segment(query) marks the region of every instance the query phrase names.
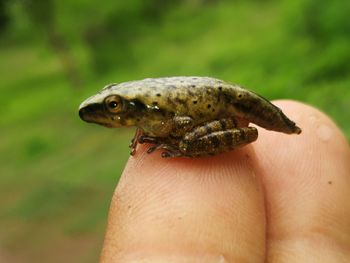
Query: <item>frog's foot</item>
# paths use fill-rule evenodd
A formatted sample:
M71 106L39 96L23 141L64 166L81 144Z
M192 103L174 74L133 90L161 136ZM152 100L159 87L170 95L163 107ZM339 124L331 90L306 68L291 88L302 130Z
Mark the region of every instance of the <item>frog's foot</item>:
M142 144L145 143L158 144L159 140L159 138L155 137L153 137L145 135L141 135L140 137L139 135L138 142L138 143Z
M142 131L140 128L137 128L134 136L130 143L129 147L131 150L130 155L134 155L136 151L137 144L139 143L139 139L142 135L143 132Z
M162 152L161 157L164 158L178 157L185 156L179 151L165 151L167 152Z
M162 153L162 157L164 158L169 157L182 156L181 152L177 149L177 147L170 144L166 143L162 139L145 135L142 135L138 137L138 143L142 144L144 143L148 143L155 144L155 145L148 148L147 153L149 154L159 149L164 149L167 151Z
M163 152L162 152L161 156L164 158L174 157L178 157L183 156L183 155L179 149L175 146L168 144L164 143L160 143L156 145L151 147L147 150L148 155L149 154L159 149L163 149L167 151Z

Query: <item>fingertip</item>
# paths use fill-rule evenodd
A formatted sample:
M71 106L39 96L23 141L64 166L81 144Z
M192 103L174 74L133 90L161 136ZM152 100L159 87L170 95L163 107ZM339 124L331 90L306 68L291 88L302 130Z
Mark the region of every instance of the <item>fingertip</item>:
M298 135L288 135L281 133L267 131L263 129L259 129L259 138L255 146L256 153L260 164L264 167L268 165L273 167L273 169L268 169L271 174L262 179L267 180L267 185L273 182L272 186L279 182L282 188L286 185L291 185L292 182L303 185L303 191L316 191L309 185L324 183L340 179L342 181L348 177L344 176L349 173L350 165L350 150L348 142L345 136L333 120L320 110L312 106L296 101L283 100L273 102L278 106L302 129L302 133ZM271 177L275 170L279 172L278 177ZM262 172L261 174L267 174Z
M349 151L349 144L344 134L334 121L322 111L310 105L301 102L290 100L278 100L273 102L275 104L282 109L284 113L300 127L300 133L290 135L259 129L259 137L257 145L265 148L269 145L273 144L276 151L280 153L282 152L289 156L311 154L312 151L327 152L335 152L341 155L346 155Z
M151 154L146 154L148 145L140 145L135 156L130 158L115 193L110 210L109 219L103 252L103 262L109 262L117 255L125 261L139 257L148 258L162 257L163 262L169 262L169 254L174 258L190 259L195 257L202 262L211 262L215 259L223 258L231 262L243 259L249 262L257 262L264 257L265 249L265 219L262 187L252 168L250 157L253 153L250 148L204 158L161 158L161 151L157 151Z
M334 121L329 116L319 109L311 105L303 103L298 101L290 100L277 100L272 102L282 109L300 128L301 132L296 134L304 133L304 130L307 131L307 135L310 136L318 135L317 137L323 140L327 139L326 135L331 136L335 136L343 143L347 141L344 134ZM319 128L325 128L321 125L327 125L333 131L320 131ZM328 132L332 132L332 134L327 134Z
M291 101L276 101L275 104L282 109L288 117L295 121L302 130L301 135L288 135L280 133L273 133L259 129L260 137L255 147L262 176L266 191L268 224L268 259L274 262L295 261L306 261L316 258L338 258L340 254L345 259L350 259L350 255L344 252L349 251L350 237L350 206L348 193L350 188L350 154L349 145L343 133L331 118L316 108L299 102Z

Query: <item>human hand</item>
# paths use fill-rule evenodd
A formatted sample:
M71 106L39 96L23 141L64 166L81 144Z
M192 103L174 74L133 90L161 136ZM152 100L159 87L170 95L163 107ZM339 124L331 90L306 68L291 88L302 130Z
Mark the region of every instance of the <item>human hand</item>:
M267 131L259 128L259 137L257 141L246 147L212 157L191 159L183 158L162 159L158 152L149 155L145 153L145 146L139 146L136 156L129 159L113 197L110 209L106 235L100 262L271 262L350 262L350 154L349 145L343 134L327 116L312 107L289 101L274 102L303 129L302 134L298 136Z

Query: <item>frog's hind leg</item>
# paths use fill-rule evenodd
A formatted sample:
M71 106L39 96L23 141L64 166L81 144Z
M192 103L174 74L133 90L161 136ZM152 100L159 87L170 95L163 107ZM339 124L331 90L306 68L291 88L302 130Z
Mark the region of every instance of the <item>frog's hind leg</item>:
M242 128L235 128L223 131L212 132L211 134L205 135L198 138L185 139L181 140L179 144L179 148L183 155L193 157L209 155L214 155L226 151L241 147L252 142L256 140L258 135L257 129L254 127L246 127Z
M199 156L212 155L237 148L245 145L256 140L258 136L258 132L256 128L252 127L244 127L240 128L236 126L235 120L231 119L223 119L207 123L201 126L198 126L190 132L185 135L179 144L179 149L183 154L183 155L192 157Z

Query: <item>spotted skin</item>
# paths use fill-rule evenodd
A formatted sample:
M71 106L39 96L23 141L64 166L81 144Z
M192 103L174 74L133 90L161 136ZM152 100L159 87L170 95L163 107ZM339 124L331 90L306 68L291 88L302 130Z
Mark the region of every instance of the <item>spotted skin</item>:
M266 129L291 134L298 134L302 131L279 108L260 96L239 86L228 83L221 80L208 77L168 77L164 78L152 78L109 85L97 94L87 99L80 105L79 114L84 121L95 123L111 128L137 126L137 132L130 146L132 155L134 154L138 143L150 143L154 144L148 152L152 152L158 149L164 149L162 157L171 157L186 156L190 157L212 155L239 147L255 141L258 135L256 128L248 127L248 123L254 123Z

